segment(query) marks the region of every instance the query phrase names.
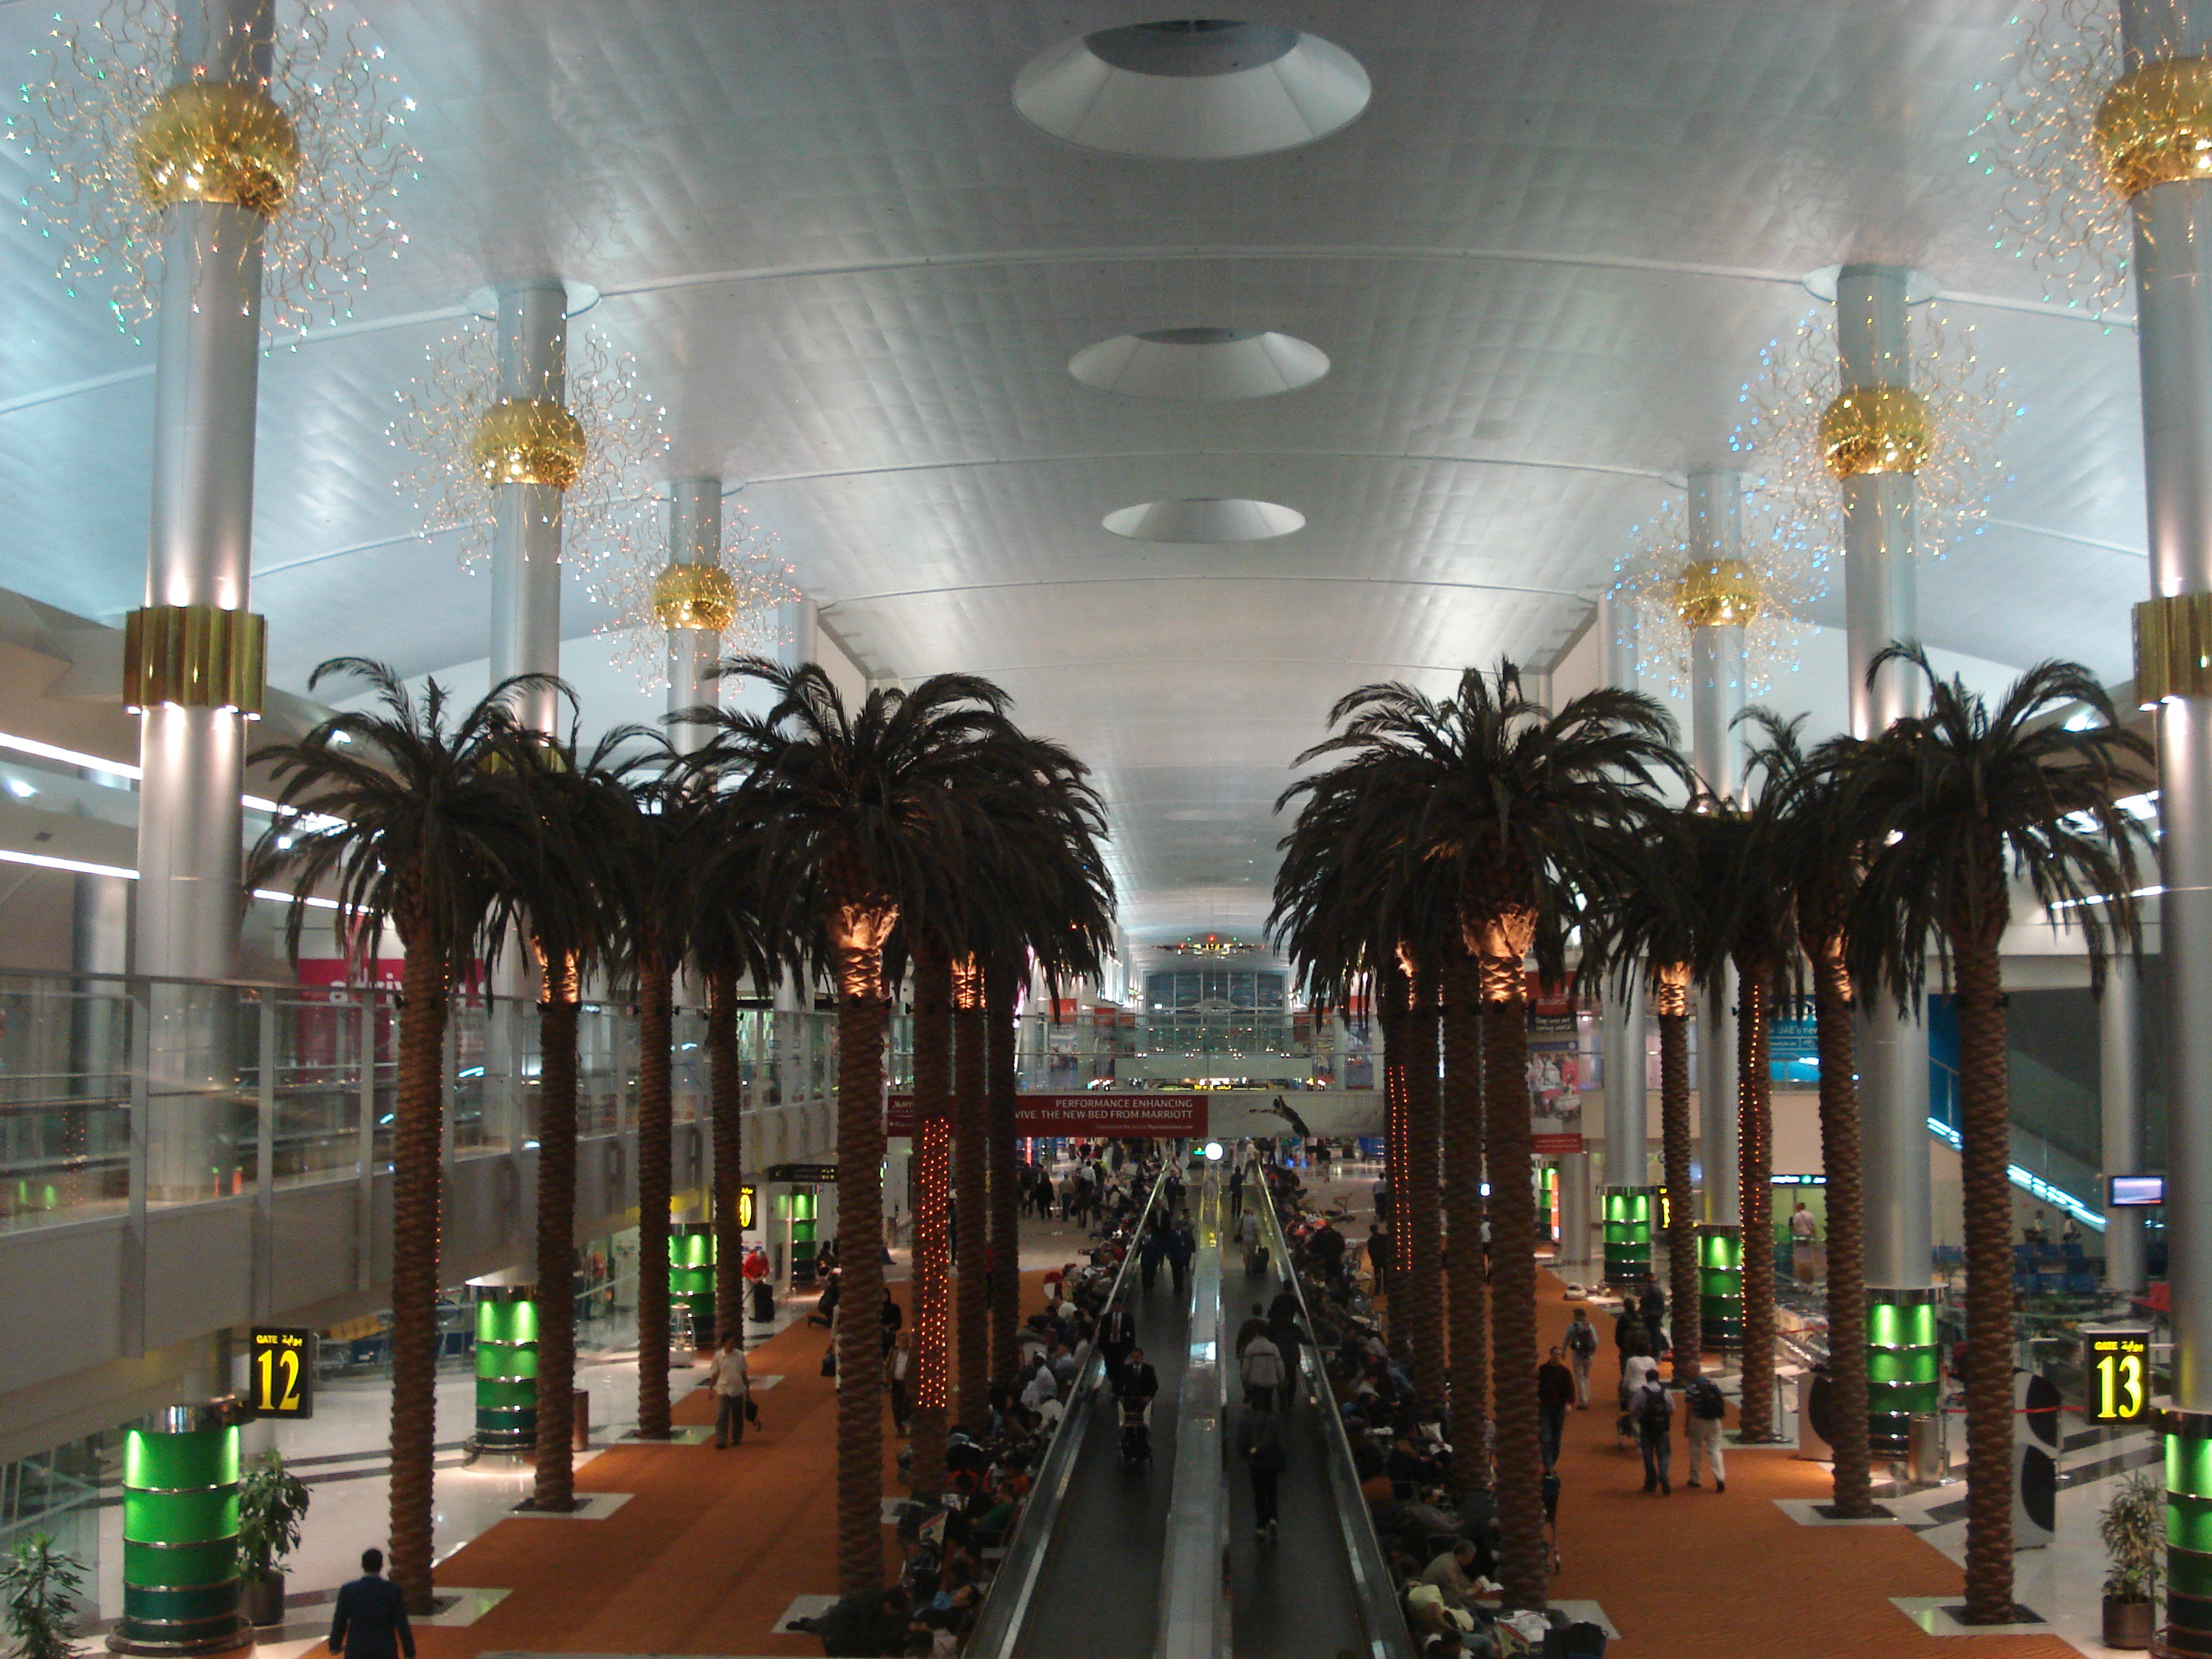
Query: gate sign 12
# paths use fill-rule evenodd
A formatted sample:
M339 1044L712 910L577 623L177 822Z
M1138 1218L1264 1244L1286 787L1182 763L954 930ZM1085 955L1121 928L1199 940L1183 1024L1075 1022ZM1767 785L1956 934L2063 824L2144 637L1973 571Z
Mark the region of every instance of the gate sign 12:
M250 1404L256 1416L301 1419L312 1418L316 1333L310 1328L255 1328L251 1330L248 1367Z
M2132 1423L2146 1419L2149 1412L2151 1385L2148 1334L2142 1331L2083 1329L2086 1414L2091 1421L2104 1423Z

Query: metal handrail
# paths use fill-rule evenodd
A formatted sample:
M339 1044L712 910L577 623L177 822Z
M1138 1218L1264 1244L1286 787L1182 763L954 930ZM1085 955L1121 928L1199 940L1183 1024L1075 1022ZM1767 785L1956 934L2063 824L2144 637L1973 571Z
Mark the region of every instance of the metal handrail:
M1103 1386L1104 1361L1094 1332L1089 1356L1069 1395L1069 1403L1040 1467L1030 1493L1008 1541L1006 1553L981 1604L965 1650L969 1659L1012 1659L1036 1591L1097 1396ZM1126 1254L1105 1304L1109 1310L1121 1297L1139 1253L1133 1249ZM1134 1236L1140 1237L1169 1172L1164 1166L1139 1215Z
M1411 1659L1414 1647L1354 1464L1352 1450L1320 1352L1316 1328L1273 1201L1273 1189L1262 1177L1259 1194L1263 1223L1282 1261L1284 1282L1294 1291L1309 1340L1301 1345L1301 1368L1310 1387L1309 1400L1322 1419L1333 1498L1343 1538L1356 1601L1367 1635L1370 1659Z

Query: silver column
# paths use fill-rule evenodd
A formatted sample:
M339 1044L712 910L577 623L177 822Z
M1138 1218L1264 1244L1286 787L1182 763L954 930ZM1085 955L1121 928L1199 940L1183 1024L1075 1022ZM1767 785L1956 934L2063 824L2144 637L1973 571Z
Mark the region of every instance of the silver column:
M1741 1220L1741 1194L1735 974L1724 967L1698 997L1699 1042L1696 1069L1699 1101L1700 1220L1734 1224ZM1720 799L1739 799L1744 787L1743 741L1734 723L1745 707L1746 627L1739 622L1691 627L1692 763L1708 793ZM1690 476L1686 511L1692 564L1741 558L1741 477L1732 471L1698 471Z
M560 665L562 490L549 483L503 483L495 489L490 659L491 684L523 673L558 674ZM543 278L501 285L497 290L497 349L502 394L508 398L565 400L566 291L560 279ZM561 720L556 699L550 690L532 694L518 706L526 723L539 731L554 731Z
M2191 1412L2212 1410L2212 696L2168 695L2159 707L2155 733L2161 793L2160 946L2167 1003L2165 1068L2168 1088L2166 1232L2175 1350L2173 1405ZM2212 195L2203 179L2153 185L2135 198L2138 324L2152 595L2155 600L2212 592ZM2212 50L2212 8L2200 0L2123 0L2121 14L2128 68L2148 59L2202 56Z
M669 561L671 564L718 565L722 537L721 485L719 477L698 477L675 481L672 486ZM708 674L718 659L721 635L708 630L671 628L668 632L668 711L672 714L693 708L719 705L721 685ZM681 752L690 753L705 745L711 734L711 727L687 723L671 729L672 740Z
M1857 1036L1867 1235L1866 1283L1871 1287L1919 1287L1929 1282L1932 1254L1928 1049L1924 1025L1887 997L1863 997ZM1917 676L1905 665L1892 665L1869 689L1867 672L1874 658L1887 644L1918 639L1914 535L1915 479L1906 473L1864 473L1843 480L1849 692L1852 733L1872 738L1899 717L1919 712L1923 690ZM1845 265L1838 276L1836 319L1844 386L1910 386L1911 377L1906 319L1906 271L1895 266Z
M2100 1069L2103 1173L2107 1176L2142 1173L2143 1145L2140 1061L2140 976L2133 961L2124 958L2111 963L2100 1000ZM2141 1294L2145 1289L2143 1212L2140 1208L2106 1206L2105 1243L2106 1285L2109 1290Z
M1600 1077L1604 1096L1605 1186L1640 1187L1648 1184L1644 1050L1645 1011L1644 988L1640 970L1626 996L1608 991L1601 1001ZM1607 684L1616 690L1638 690L1639 674L1636 611L1632 605L1608 593L1600 596L1596 623L1601 639ZM1586 1253L1587 1238L1577 1242Z
M264 222L248 208L187 200L166 210L160 311L146 605L246 610L249 598ZM138 871L131 964L140 974L211 980L234 975L241 914L241 806L245 720L234 709L157 704L141 714ZM210 993L163 987L149 1000L148 1191L158 1199L204 1196L228 1164L216 1093L227 1074L225 1025ZM179 8L176 77L258 83L270 70L272 0L198 0Z

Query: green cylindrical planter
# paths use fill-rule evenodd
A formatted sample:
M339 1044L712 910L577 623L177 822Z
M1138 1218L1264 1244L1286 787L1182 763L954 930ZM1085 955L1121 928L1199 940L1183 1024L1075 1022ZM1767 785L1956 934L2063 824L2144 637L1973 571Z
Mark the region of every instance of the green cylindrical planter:
M1876 1456L1901 1457L1909 1454L1911 1417L1940 1410L1940 1348L1937 1324L1938 1290L1870 1288L1867 1292L1869 1451Z
M1606 1282L1617 1287L1640 1284L1650 1267L1653 1219L1657 1188L1648 1187L1605 1188L1602 1194L1603 1242Z
M1555 1242L1558 1237L1558 1170L1556 1166L1545 1166L1539 1170L1537 1179L1537 1220L1539 1242Z
M2155 1414L2165 1443L2168 1549L2166 1595L2167 1624L2153 1644L2154 1652L2178 1655L2212 1655L2212 1413L2165 1407Z
M1743 1340L1744 1308L1741 1236L1740 1224L1723 1223L1702 1223L1697 1227L1701 1340L1705 1346L1720 1352L1741 1351Z
M672 1310L681 1308L690 1311L692 1342L695 1348L704 1349L714 1344L716 1328L715 1293L716 1246L711 1223L687 1223L672 1225L670 1241L670 1284Z
M526 1454L535 1449L536 1433L537 1313L528 1286L497 1286L481 1289L476 1308L476 1445L479 1451Z
M124 1613L107 1645L117 1653L161 1656L205 1655L242 1647L251 1641L251 1628L242 1613L236 1554L240 1516L240 1448L238 1431L217 1406L173 1407L128 1431L124 1452Z

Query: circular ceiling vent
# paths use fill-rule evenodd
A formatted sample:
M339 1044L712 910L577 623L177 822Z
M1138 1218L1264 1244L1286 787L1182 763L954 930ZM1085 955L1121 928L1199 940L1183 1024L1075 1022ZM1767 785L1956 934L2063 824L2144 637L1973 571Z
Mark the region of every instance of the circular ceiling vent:
M1201 161L1239 159L1294 149L1332 134L1360 115L1372 96L1370 78L1355 58L1324 39L1276 25L1229 20L1196 19L1136 24L1062 41L1031 59L1015 78L1012 100L1018 112L1045 132L1084 148L1148 159Z
M1133 505L1109 513L1101 522L1109 532L1130 539L1172 544L1214 544L1261 541L1291 534L1305 525L1304 514L1274 502L1242 498L1197 498L1160 501Z
M1188 326L1121 335L1084 349L1069 360L1068 372L1079 381L1100 390L1130 397L1196 401L1234 400L1275 395L1307 386L1328 373L1331 362L1324 352L1304 340L1277 331Z

